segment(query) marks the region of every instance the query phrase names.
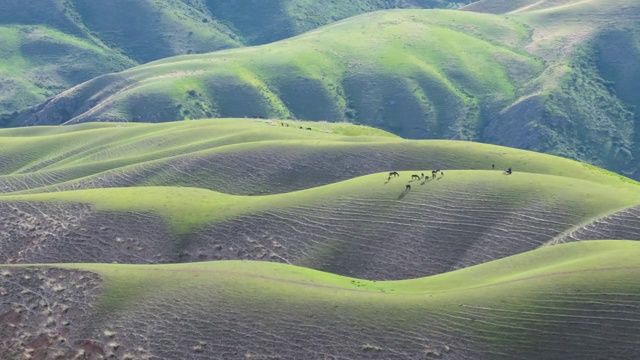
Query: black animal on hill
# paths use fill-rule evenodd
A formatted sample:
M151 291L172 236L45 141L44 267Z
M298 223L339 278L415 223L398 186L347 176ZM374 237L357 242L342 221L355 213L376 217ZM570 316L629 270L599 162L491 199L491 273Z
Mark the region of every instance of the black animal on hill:
M399 175L399 173L394 171L395 172L390 172L389 175L391 177L398 177Z
M404 191L410 191L411 189L411 185L407 184L405 189L407 189Z
M419 176L419 175L413 174L411 177L412 180L418 180L422 178Z

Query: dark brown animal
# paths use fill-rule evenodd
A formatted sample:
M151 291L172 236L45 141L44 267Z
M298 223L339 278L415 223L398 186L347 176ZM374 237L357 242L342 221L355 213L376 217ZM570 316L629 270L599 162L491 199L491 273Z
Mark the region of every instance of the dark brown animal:
M399 173L394 171L395 172L390 172L389 175L391 177L398 177L399 175Z
M406 186L406 190L404 191L410 191L411 189L411 185L407 184Z
M422 178L418 175L415 174L411 176L412 180L418 180Z

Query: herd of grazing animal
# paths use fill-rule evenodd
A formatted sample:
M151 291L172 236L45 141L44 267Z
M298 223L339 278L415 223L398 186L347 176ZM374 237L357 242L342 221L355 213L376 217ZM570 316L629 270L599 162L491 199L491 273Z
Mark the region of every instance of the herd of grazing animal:
M425 176L424 172L419 175L417 174L411 174L411 181L417 181L423 179L428 180L430 179L429 174ZM444 172L439 169L431 171L431 179L436 179L439 172L441 178L444 176ZM401 176L397 171L393 171L388 173L387 183L393 178ZM507 175L512 175L512 168L510 167L503 173ZM406 183L405 190L405 194L411 190L411 185ZM495 169L495 164L492 164L492 169Z
M424 176L426 175L423 173L419 174L421 175L415 174L411 175L411 181L415 181L423 179L428 180L430 179L429 175ZM439 169L437 170L433 170L432 173L431 179L435 179L436 177L439 172L441 177L445 174ZM388 176L387 181L389 181L393 178L395 177L399 177L399 173L395 171L388 173ZM407 189L410 189L410 186L408 184Z
M423 179L425 179L425 181L430 179L428 175L424 176L426 175L422 172L419 176L418 174L413 174L411 177L411 181L417 181ZM389 182L392 178L400 176L398 172L394 171L388 174L387 182ZM436 178L439 172L441 177L445 174L439 169L437 170L433 170L432 173L432 179ZM406 184L405 189L405 193L407 193L411 190L411 186L410 184Z

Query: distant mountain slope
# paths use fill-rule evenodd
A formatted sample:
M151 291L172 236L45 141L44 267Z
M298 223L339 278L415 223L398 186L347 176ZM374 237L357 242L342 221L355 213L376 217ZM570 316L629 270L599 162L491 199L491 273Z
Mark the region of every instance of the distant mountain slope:
M48 27L37 25L19 26L0 26L0 126L6 125L11 118L6 113L16 111L31 106L65 90L72 86L108 72L119 71L137 64L120 53L92 40L70 35Z
M28 0L2 0L0 4L0 111L5 123L11 119L7 114L35 104L77 84L103 74L123 70L136 64L180 54L201 53L227 48L264 43L289 37L349 16L380 9L403 7L461 6L466 1L431 0L409 1L382 0L328 1L278 0L274 1L146 0Z
M475 4L465 9L509 14L496 15L467 11L419 10L401 10L361 15L288 40L259 47L224 51L203 55L165 59L84 84L19 117L22 124L50 124L92 121L158 121L206 117L253 116L357 122L378 127L406 137L460 139L486 142L556 154L584 161L635 177L640 177L640 127L638 87L640 66L636 60L640 50L639 3L631 0L545 1L512 3L496 0Z
M539 75L544 66L539 59L518 49L528 41L528 30L518 23L488 15L453 11L404 10L372 13L349 19L300 36L269 45L161 60L113 75L110 81L99 78L75 88L45 104L24 123L31 125L101 121L154 121L186 118L255 116L339 121L350 120L392 131L402 136L416 138L443 138L479 140L490 114L495 115L518 98L518 87ZM467 25L473 25L473 33Z

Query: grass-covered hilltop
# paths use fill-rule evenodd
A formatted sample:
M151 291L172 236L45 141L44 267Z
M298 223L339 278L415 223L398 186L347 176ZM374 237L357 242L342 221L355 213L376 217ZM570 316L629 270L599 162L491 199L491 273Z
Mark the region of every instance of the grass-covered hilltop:
M34 105L73 86L98 76L169 56L205 52L265 43L287 38L343 18L379 9L417 7L459 7L472 1L428 0L362 0L340 1L318 0L272 0L266 1L244 0L227 1L209 0L155 0L151 1L105 0L39 0L35 1L3 0L0 4L0 121L5 123L13 118L12 113Z
M461 141L407 140L377 129L345 123L307 122L288 120L216 119L153 124L131 123L93 123L0 130L0 262L0 352L9 358L224 359L387 359L391 358L498 359L634 358L640 355L639 276L640 234L640 184L605 170L559 157L498 146Z
M570 157L637 178L638 154L636 130L638 98L635 89L640 71L637 61L640 4L630 0L505 1L486 0L455 10L392 10L356 16L295 37L266 45L163 59L119 73L100 77L74 88L27 112L12 118L15 124L41 125L93 121L157 121L217 117L268 117L357 122L384 129L404 137L458 139L499 144Z

